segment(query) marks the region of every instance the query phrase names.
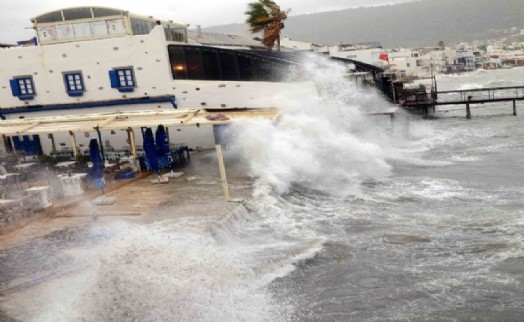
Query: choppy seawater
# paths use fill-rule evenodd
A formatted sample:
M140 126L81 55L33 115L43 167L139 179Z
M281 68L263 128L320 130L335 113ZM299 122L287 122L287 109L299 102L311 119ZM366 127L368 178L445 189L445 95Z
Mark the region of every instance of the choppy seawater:
M315 75L332 100L316 104L292 103L277 127L261 122L239 130L243 141L234 152L245 159L257 180L246 210L233 213L219 222L204 218L166 221L148 225L134 225L122 222L100 227L90 227L81 233L90 243L77 243L52 251L74 258L74 273L53 281L28 303L38 304L28 309L16 305L29 301L15 296L5 298L2 307L7 314L24 321L400 321L414 320L461 321L467 320L520 321L524 315L524 133L522 116L513 117L510 105L472 108L473 119L466 121L463 107L447 108L430 120L398 118L392 130L388 120L365 117L362 112L386 108L387 104L374 94L362 92L322 75ZM481 80L484 84L501 86L524 82L519 69L470 75L440 77L439 89L450 89Z

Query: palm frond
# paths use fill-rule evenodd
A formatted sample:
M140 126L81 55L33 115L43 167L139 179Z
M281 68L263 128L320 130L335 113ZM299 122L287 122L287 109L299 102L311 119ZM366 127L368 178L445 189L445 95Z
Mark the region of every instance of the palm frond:
M257 0L257 1L249 3L245 14L247 15L246 22L250 27L250 32L255 33L262 31L264 32L262 43L270 48L274 45L275 41L280 38L280 32L284 27L283 21L286 19L290 10L282 11L278 5L273 0Z

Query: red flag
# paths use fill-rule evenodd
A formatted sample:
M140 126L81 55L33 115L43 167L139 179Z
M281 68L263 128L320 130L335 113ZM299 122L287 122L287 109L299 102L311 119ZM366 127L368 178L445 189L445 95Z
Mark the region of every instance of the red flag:
M382 53L379 55L379 59L382 60L384 60L388 62L389 64L389 58L388 53Z

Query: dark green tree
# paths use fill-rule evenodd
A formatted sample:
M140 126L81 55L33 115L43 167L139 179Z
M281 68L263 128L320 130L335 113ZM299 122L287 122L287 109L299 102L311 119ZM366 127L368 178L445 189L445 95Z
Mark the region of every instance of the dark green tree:
M262 43L270 50L272 49L276 41L277 47L277 51L280 51L280 33L284 26L283 22L287 17L290 10L282 11L278 5L273 0L257 0L257 1L249 3L245 14L247 15L246 22L250 27L250 31L253 33L263 32Z

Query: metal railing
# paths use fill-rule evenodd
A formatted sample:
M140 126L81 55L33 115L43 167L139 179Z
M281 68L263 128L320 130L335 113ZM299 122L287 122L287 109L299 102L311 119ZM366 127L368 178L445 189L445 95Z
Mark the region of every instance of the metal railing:
M449 91L438 92L436 103L437 105L450 104L457 104L478 103L501 101L521 100L524 99L524 86L519 86L517 87L503 87L489 88L473 89Z

